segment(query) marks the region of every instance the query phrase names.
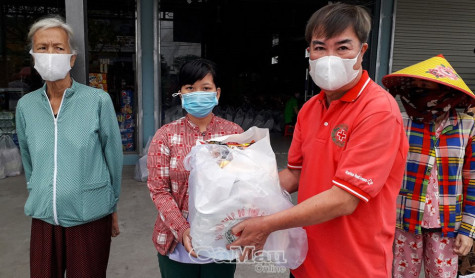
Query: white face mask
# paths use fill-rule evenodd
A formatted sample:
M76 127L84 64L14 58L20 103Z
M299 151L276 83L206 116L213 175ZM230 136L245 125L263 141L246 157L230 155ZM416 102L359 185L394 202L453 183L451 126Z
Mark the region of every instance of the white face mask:
M359 70L354 70L353 68L359 56L360 51L355 58L351 59L343 59L337 56L325 56L321 58L314 60L309 60L310 68L310 75L317 86L324 90L331 91L339 89L343 87L348 84L355 79L359 72Z
M34 67L38 72L41 76L43 80L50 81L55 81L60 80L65 78L67 74L71 69L70 62L71 58L75 54L61 54L39 53L34 53L31 49L29 53L34 57Z

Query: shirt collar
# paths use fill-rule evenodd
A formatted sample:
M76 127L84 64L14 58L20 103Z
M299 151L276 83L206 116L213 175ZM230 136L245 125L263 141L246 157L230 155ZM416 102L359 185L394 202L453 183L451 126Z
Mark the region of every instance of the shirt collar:
M458 123L458 118L459 118L456 110L454 109L452 109L447 116L448 118L442 122L443 126L443 130L444 130L448 127L452 127L448 130L452 130L454 126L456 126Z
M71 87L67 88L65 92L65 97L69 97L73 95L76 90L78 90L79 84L81 83L76 82L73 78L72 81ZM47 96L46 92L47 88L46 89L47 84L45 81L42 88L42 90L46 93L43 95Z
M199 127L191 121L188 114L186 114L185 119L189 126L193 129L198 129L199 131ZM206 128L207 130L211 128L214 125L215 119L216 116L212 113L211 112L212 117L210 122Z
M75 91L77 91L80 84L73 79L72 80L72 84L70 88L68 88L68 94L65 96L68 97L73 95Z
M345 93L339 100L347 102L352 102L356 101L368 84L370 80L367 70L363 70L362 75L360 79L356 85ZM325 92L323 89L320 94L319 98L323 100L325 96Z
M356 85L343 95L340 99L341 101L350 102L354 102L361 94L362 93L369 82L369 76L366 70L363 70L362 75L360 79Z
M447 116L447 118L443 120L442 121L441 123L443 132L441 133L446 133L443 131L448 131L453 129L459 122L459 116L456 110L452 109ZM417 128L422 128L426 127L431 128L434 126L434 123L428 123L414 122L413 120L411 125ZM407 114L405 111L405 116L406 114L408 118L410 118Z

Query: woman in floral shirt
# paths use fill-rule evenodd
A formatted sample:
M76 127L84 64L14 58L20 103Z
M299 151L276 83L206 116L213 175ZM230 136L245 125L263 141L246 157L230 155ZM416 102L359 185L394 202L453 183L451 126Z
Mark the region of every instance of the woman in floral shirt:
M394 245L393 277L418 277L423 263L426 277L456 277L458 269L458 256L466 255L471 249L475 235L475 159L473 155L475 130L475 123L472 116L456 110L455 106L467 108L475 102L475 96L443 56L440 55L383 77L383 83L393 95L400 95L404 107L403 120L410 145L405 173L401 190L397 200L396 230Z
M156 220L153 235L153 241L158 252L159 267L163 278L188 277L233 277L236 268L235 264L219 263L195 259L188 254L192 251L190 232L190 225L187 220L188 214L188 183L189 171L185 170L183 163L185 157L198 140L206 140L216 137L233 134L238 134L243 132L242 128L238 125L218 117L212 113L212 109L217 105L221 90L218 86L215 63L204 59L199 59L183 64L179 74L179 91L176 95L180 95L183 107L187 112L186 116L163 126L158 130L153 138L149 148L147 164L149 169L148 184L152 199L158 210L158 216Z

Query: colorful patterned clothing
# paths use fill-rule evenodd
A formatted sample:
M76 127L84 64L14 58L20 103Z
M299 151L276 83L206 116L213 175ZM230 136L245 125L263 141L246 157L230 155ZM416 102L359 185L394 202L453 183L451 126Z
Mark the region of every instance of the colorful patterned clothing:
M433 168L432 168L430 177L428 183L427 187L426 200L424 209L423 218L421 225L424 228L441 228L440 222L439 207L439 199L438 201L439 196L438 187L437 164L435 163Z
M434 167L432 168L427 187L426 200L423 216L422 227L425 228L440 228L439 203L438 175L437 166L437 162L434 162ZM436 139L438 139L448 118L447 115L438 127L435 134Z
M421 235L417 235L413 233L396 229L394 247L393 278L399 278L420 277L422 263L424 266L425 278L452 278L457 277L458 265L458 256L453 251L455 239L453 238L445 237L440 233L425 232Z
M397 228L421 235L421 226L426 203L427 188L432 168L437 164L439 190L439 214L443 236L454 237L457 232L470 237L475 237L475 158L473 154L474 146L473 137L475 133L475 121L471 116L454 111L443 125L439 139L436 138L433 124L416 123L410 120L406 113L403 113L403 119L410 145L404 177L401 190L397 199Z

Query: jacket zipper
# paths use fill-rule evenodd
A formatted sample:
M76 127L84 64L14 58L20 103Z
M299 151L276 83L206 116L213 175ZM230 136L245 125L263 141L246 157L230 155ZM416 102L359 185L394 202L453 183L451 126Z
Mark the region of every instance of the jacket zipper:
M54 161L53 182L53 213L54 221L56 225L59 225L59 223L57 215L57 205L56 207L57 199L56 193L57 179L57 143L58 139L57 132L57 119L59 118L59 114L63 103L64 97L67 91L67 89L66 89L63 94L59 109L55 118L54 113L52 107L50 102L49 104L49 99L45 91L46 96L48 100L48 102L52 116L53 116L54 124Z

